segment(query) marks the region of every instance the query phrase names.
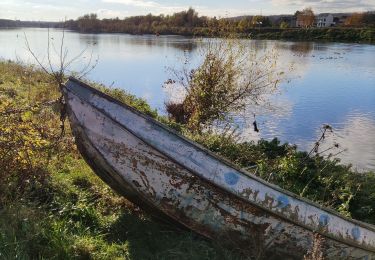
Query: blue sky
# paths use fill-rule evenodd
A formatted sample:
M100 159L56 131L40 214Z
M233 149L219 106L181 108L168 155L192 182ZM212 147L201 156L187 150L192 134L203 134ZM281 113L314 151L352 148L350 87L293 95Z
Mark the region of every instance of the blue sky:
M307 7L312 7L316 13L323 12L353 12L375 10L375 0L230 0L208 0L204 1L192 0L188 1L178 0L0 0L0 18L28 20L40 20L57 21L66 19L74 19L86 13L97 13L100 18L120 17L121 18L134 15L141 15L150 13L157 14L163 13L168 14L186 9L190 6L194 8L202 15L224 17L231 16L261 14L291 14L300 9Z

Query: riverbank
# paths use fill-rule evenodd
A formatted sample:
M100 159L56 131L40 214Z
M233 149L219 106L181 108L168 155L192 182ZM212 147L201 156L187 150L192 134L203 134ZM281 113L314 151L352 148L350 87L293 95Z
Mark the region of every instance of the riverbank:
M230 249L225 249L219 244L204 239L185 230L181 230L171 225L154 220L148 214L111 191L91 170L78 153L67 124L65 135L60 139L59 107L57 103L52 106L43 106L47 101L54 100L59 97L58 89L46 74L34 68L10 62L0 62L0 173L0 254L0 258L11 259L16 255L20 258L97 259L177 259L242 259L241 253ZM232 138L206 134L201 136L193 135L182 126L160 116L144 101L119 90L113 90L96 85L114 97L135 107L232 161L241 167L258 166L257 175L293 192L335 209L345 215L371 223L375 223L375 180L374 173L357 174L347 166L340 165L337 161L328 161L318 156L310 157L304 152L298 152L295 146L280 143L276 140L269 142L264 140L257 143L238 143Z
M310 28L306 29L302 28L288 28L284 29L278 28L257 28L242 30L237 29L239 28L233 28L228 31L224 31L220 28L198 27L161 27L161 28L149 26L137 27L126 28L128 29L108 29L99 27L88 31L84 29L81 29L74 27L69 28L73 31L81 33L119 33L137 35L149 34L156 35L172 35L194 37L220 37L224 34L228 34L229 33L236 37L250 39L273 40L307 41L341 42L346 43L364 43L375 44L375 28L341 28L337 27L325 28Z
M239 30L235 30L224 33L227 34L229 33L236 37L243 39L273 40L277 40L323 42L360 43L375 44L375 28L311 28L307 29L297 28L288 28L284 29L278 28L253 28L255 29ZM216 37L220 38L224 32L222 30L205 27L187 28L189 27L166 27L160 28L146 27L121 30L121 29L110 30L103 28L98 28L90 30L79 29L75 27L68 27L69 30L84 34L88 33L97 34L113 33L114 34L147 35L158 35L197 37L207 37L209 38ZM26 26L24 27L12 26L10 27L0 27L0 29L34 28L47 28L45 27L40 27ZM54 27L59 29L59 26Z
M234 30L233 34L237 37L241 38L245 38L265 40L278 40L301 41L315 41L333 42L356 43L375 43L375 29L371 28L311 28L307 29L297 28L288 28L284 29L278 28L256 28L252 29L248 29L243 31L239 30ZM210 30L206 28L194 28L193 30L181 34L177 33L177 35L208 37L220 37L222 32L218 30ZM173 35L173 32L168 32L165 34L172 33ZM163 32L158 34L164 34Z
M367 28L311 28L307 29L264 29L258 31L254 30L249 33L257 39L282 40L310 41L317 41L340 42L365 43L375 43L375 29Z

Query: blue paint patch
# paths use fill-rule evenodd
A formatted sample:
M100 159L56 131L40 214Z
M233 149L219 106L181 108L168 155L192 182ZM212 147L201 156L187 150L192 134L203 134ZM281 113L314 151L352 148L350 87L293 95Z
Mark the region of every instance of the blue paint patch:
M340 257L343 258L347 258L348 256L348 254L347 249L341 249L340 253Z
M355 240L359 240L361 235L361 232L359 228L358 227L354 227L351 231L352 236Z
M288 197L284 196L285 195L280 195L277 199L278 203L277 207L282 209L287 207L289 205L289 201Z
M212 199L213 197L213 195L211 191L207 191L206 194L206 195L208 199Z
M330 219L328 215L324 214L322 214L321 216L320 214L319 221L319 225L323 227L327 226L329 222Z
M237 184L239 180L239 176L235 173L231 172L227 172L229 173L225 173L224 178L225 178L225 182L229 185L233 185Z
M185 197L181 200L181 203L182 207L186 207L191 205L193 201L194 197L195 196L189 195Z

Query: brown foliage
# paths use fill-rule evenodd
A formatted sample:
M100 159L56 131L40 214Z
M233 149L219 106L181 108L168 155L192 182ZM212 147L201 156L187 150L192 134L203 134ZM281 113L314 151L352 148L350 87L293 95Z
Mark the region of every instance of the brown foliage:
M314 24L315 20L315 16L313 11L312 8L306 8L300 12L299 11L295 14L297 14L297 20L300 26L307 28L312 26Z
M362 13L355 13L346 19L345 24L347 26L357 27L362 25L363 24L364 14Z
M63 151L64 147L68 147L72 144L67 139L65 144L57 142L60 138L61 134L60 130L59 109L55 106L45 106L46 101L56 99L58 92L56 87L47 75L31 68L21 66L13 63L7 64L0 64L0 71L6 86L0 89L0 193L6 193L23 192L26 186L31 187L35 185L43 183L48 179L47 168L50 161L57 153L58 150Z
M185 124L188 122L190 116L189 115L187 112L186 110L185 112L184 104L180 103L167 102L165 105L167 113L172 120L178 123Z

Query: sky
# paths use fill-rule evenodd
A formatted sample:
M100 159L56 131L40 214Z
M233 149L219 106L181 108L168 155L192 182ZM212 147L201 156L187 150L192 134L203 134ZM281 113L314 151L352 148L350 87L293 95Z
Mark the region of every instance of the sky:
M0 0L0 19L13 19L37 21L61 21L65 19L74 19L87 13L97 13L100 18L112 18L117 17L122 18L137 15L144 15L149 13L156 14L169 14L187 9L192 6L200 15L223 17L230 17L244 15L254 15L293 14L296 10L300 10L306 7L312 7L316 13L327 12L350 12L375 11L375 0L230 0L207 0L203 1L193 0L108 0Z

